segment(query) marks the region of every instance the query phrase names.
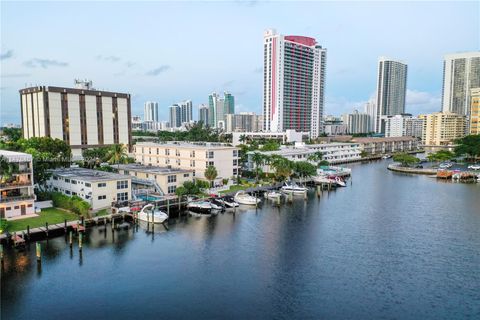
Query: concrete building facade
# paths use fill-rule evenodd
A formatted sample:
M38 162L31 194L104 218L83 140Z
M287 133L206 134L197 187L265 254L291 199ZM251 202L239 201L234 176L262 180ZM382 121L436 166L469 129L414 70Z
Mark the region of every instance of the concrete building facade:
M205 179L204 173L208 166L214 166L217 170L218 174L218 178L227 178L236 177L239 173L239 149L225 144L217 143L209 143L199 142L197 143L179 142L157 143L145 142L139 142L134 147L134 151L135 161L140 164L156 166L165 166L173 168L177 168L193 170L193 176L201 179Z
M27 139L33 137L49 137L61 139L70 145L74 156L81 155L81 151L86 148L108 146L115 144L123 144L128 146L130 151L132 145L131 134L131 115L130 94L101 91L92 89L90 85L79 86L79 88L69 88L46 86L31 87L20 90L22 125L23 137Z
M4 150L0 150L0 157L10 165L14 167L13 173L8 177L4 172L0 172L0 219L6 219L30 217L35 214L34 202L35 200L33 175L32 156L29 154Z
M455 140L465 136L466 118L464 115L448 112L438 112L430 114L418 116L424 120L423 125L423 132L422 141L424 145L445 146L453 144Z
M226 114L226 122L225 131L230 133L231 132L257 132L262 130L263 126L263 115L258 115L252 112L244 112L237 114Z
M480 86L479 88L471 89L470 109L469 124L469 134L472 135L476 134L480 134Z
M149 121L158 122L159 120L158 104L157 102L147 101L144 106L144 119L145 121Z
M322 121L323 116L326 67L326 49L319 45L315 39L310 37L278 34L273 28L264 32L263 52L264 62L264 90L263 103L264 131L282 132L288 129L300 132L309 132L312 138L318 137L323 131Z

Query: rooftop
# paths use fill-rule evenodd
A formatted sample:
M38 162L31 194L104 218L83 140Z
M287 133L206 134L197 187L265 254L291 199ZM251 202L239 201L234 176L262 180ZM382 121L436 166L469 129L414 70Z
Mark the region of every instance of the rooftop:
M82 168L60 168L51 170L52 173L57 176L79 180L92 182L99 181L105 181L125 179L131 179L131 176L108 172L90 169Z
M228 144L212 142L195 142L173 141L168 142L137 142L134 146L159 147L184 148L195 149L239 149Z
M191 170L176 168L163 167L155 166L151 166L139 164L121 164L115 166L122 170L134 171L141 172L146 172L154 174L161 174L182 173L193 172L193 170Z
M8 159L9 162L27 162L32 160L32 155L25 153L18 152L6 150L0 150L0 156L2 156Z
M350 141L354 142L359 143L386 142L410 141L418 140L414 137L409 137L403 136L405 137L360 137L354 138Z

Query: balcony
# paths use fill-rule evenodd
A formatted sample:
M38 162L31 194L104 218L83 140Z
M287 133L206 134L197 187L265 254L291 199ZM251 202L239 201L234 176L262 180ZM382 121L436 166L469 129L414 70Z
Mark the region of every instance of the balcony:
M10 202L14 202L28 200L35 200L35 195L33 194L31 195L12 196L1 196L0 201L0 203Z
M32 186L32 182L31 181L26 179L21 179L23 180L16 180L8 182L4 182L0 183L0 188L3 189L9 189L14 188L27 187Z

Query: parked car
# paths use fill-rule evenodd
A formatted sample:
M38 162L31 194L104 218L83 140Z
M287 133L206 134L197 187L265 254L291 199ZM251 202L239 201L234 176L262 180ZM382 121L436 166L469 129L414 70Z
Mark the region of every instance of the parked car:
M480 164L475 164L468 166L468 169L475 170L480 170Z

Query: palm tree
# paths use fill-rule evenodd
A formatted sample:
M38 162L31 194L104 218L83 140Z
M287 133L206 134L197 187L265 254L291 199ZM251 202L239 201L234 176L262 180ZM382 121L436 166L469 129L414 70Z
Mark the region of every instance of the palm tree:
M240 142L245 143L247 140L247 138L245 134L241 134L243 135L240 135L239 140Z
M204 175L207 180L210 181L210 185L212 188L213 180L217 177L218 173L215 167L213 166L208 166L205 171Z
M275 155L273 157L272 155L271 166L274 168L275 172L275 176L277 180L286 179L290 178L291 175L293 170L293 162L281 156Z
M261 153L257 152L254 152L252 156L252 160L255 165L256 180L258 183L258 178L262 163L263 165L264 163L264 157Z
M124 163L127 157L127 155L126 146L122 144L114 144L116 145L112 145L109 151L106 156L107 160L107 162L111 164L115 164L119 165L121 163ZM118 169L119 166L116 168Z
M319 166L323 158L323 154L319 151L316 152L308 156L308 161L314 162Z

